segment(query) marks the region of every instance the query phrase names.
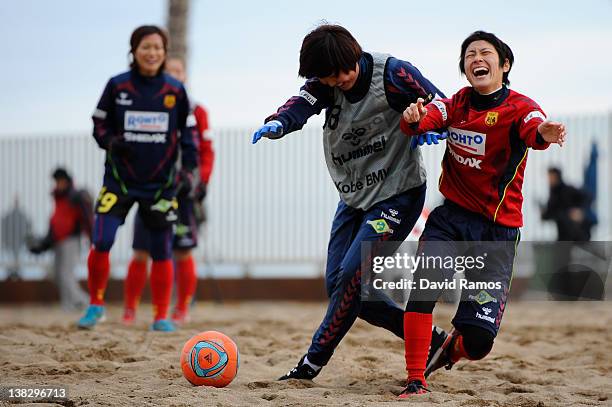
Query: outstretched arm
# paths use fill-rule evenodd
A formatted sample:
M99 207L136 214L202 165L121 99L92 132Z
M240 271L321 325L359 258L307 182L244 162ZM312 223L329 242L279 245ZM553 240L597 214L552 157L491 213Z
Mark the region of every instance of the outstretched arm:
M318 79L310 79L302 87L298 95L291 98L273 114L265 119L265 123L253 136L252 143L254 144L263 137L274 139L280 138L288 133L301 129L310 117L321 112L325 108L329 107L333 102L333 89L320 83Z
M542 110L537 103L530 99L526 99L527 105L522 114L518 123L519 135L528 147L538 150L545 150L552 142L562 146L566 138L566 131L565 126L561 123L548 120Z
M545 142L550 143L555 143L563 146L567 135L565 125L561 123L547 120L543 122L538 126L537 130L540 135Z

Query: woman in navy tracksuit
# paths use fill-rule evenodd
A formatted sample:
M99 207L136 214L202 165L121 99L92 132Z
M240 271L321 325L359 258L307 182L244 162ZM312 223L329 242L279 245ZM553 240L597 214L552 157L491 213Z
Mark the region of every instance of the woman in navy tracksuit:
M153 260L151 278L154 319L152 330L174 331L172 323L167 320L173 273L171 258L172 225L177 217L176 186L177 178L183 183L190 183L192 170L197 167L195 120L189 114L189 101L184 87L179 81L163 73L168 41L165 32L156 26L141 26L133 32L130 41L132 61L131 69L110 79L93 115L94 127L93 135L99 147L107 151L103 185L96 203L94 228L91 248L88 259L90 306L78 323L80 328L92 328L104 315L104 294L110 271L109 252L114 242L115 234L133 204L137 202L139 213L151 234L151 256ZM178 176L175 169L180 148L183 168Z

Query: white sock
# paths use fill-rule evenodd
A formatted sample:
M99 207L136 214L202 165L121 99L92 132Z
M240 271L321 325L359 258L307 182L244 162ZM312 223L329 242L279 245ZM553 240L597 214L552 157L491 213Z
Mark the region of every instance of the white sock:
M308 365L316 371L318 371L323 367L318 365L317 365L313 363L308 360L307 356L306 356L303 363Z

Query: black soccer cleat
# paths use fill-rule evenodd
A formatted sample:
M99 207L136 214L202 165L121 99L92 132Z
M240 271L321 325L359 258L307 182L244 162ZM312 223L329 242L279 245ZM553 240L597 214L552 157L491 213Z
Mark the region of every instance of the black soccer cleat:
M447 333L439 327L433 327L432 334L432 339L425 371L424 375L426 379L434 371L444 367L448 370L450 370L454 364L451 360L450 355L450 350L455 339L460 334L454 329Z
M317 370L313 369L310 365L303 363L306 356L305 354L300 360L297 365L293 368L285 375L282 376L277 380L299 379L313 380L319 373L321 369Z
M399 399L406 399L416 395L425 394L431 391L419 380L411 380L407 385L402 392L398 396Z

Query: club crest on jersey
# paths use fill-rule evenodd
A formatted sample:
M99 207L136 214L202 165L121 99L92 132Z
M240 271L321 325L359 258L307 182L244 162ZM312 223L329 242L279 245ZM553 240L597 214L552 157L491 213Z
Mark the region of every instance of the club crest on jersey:
M498 120L499 112L488 112L486 117L485 120L485 124L490 127L495 125L496 124Z
M172 94L167 94L169 95L165 95L164 98L163 103L166 108L171 109L176 105L176 96Z

